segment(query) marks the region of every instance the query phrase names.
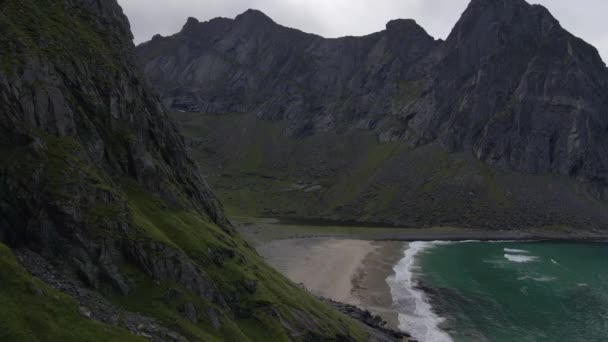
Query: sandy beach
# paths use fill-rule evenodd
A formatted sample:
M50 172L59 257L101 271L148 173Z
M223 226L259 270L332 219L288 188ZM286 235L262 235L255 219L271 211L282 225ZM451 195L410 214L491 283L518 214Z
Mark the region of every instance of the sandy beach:
M362 307L384 318L390 328L394 329L398 329L398 315L393 306L392 298L389 286L386 281L388 277L394 275L393 267L403 258L404 254L403 252L408 243L396 241L379 241L372 244L377 247L367 255L352 282L354 294L359 301Z
M471 240L550 240L581 241L606 241L606 235L598 232L581 232L577 235L571 230L538 229L527 232L513 231L488 231L471 229L442 227L419 229L374 227L314 226L302 226L285 224L275 219L257 219L250 223L246 222L239 225L240 232L254 242L259 253L275 268L296 283L301 284L313 294L360 307L382 317L388 324L389 328L398 329L398 315L393 306L391 291L386 279L394 274L393 268L402 259L410 241L450 240L454 241Z
M403 251L407 243L391 241L372 241L345 239L323 238L275 240L258 246L259 253L274 267L294 282L301 284L313 294L345 303L359 306L383 317L388 323L390 328L397 328L397 314L392 308L392 299L386 278L393 274L392 268L403 256Z

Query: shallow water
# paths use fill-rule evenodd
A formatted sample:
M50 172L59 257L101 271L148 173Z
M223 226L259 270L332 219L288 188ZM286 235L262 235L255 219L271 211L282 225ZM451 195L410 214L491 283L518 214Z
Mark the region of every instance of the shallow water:
M404 254L404 258L395 267L395 275L387 279L392 291L393 301L402 313L400 318L401 328L409 331L422 342L473 341L608 341L608 244L549 242L481 242L447 243L417 242L411 244ZM425 290L419 289L420 284Z

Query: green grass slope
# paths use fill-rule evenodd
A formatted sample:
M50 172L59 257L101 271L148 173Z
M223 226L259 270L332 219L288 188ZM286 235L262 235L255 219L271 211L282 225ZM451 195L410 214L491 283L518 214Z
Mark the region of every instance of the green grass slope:
M341 133L320 133L304 138L286 137L284 124L280 122L267 122L247 114L210 115L202 113L173 112L172 117L188 139L191 152L232 217L304 217L391 224L415 227L444 226L495 229L523 229L547 227L568 227L572 229L591 229L603 227L608 221L606 204L590 197L576 181L563 176L523 174L492 169L476 159L470 152L449 153L439 146L433 144L414 148L402 142L380 143L375 135L367 130L352 131Z
M79 312L78 303L71 298L47 286L32 276L20 266L10 249L0 242L0 341L72 341L76 342L85 341L112 341L117 342L138 341L142 342L146 339L134 336L125 330L118 328L101 324L82 317Z
M358 324L315 299L267 265L247 242L238 236L229 234L207 219L191 211L172 208L157 197L151 196L135 186L130 185L126 193L130 213L138 232L134 239L151 239L184 252L211 277L229 302L230 310L198 298L184 288L175 283L165 282L158 284L135 269L130 269L130 278L136 280L136 289L128 296L117 296L113 298L117 304L131 311L143 313L159 319L168 326L183 332L192 339L207 341L289 341L294 339L286 331L300 331L307 335L301 337L329 339L348 336L354 340L363 341L367 335ZM208 320L202 319L200 323L194 324L178 314L180 307L186 303L193 303L199 312L214 311L218 313L221 328L214 328ZM176 298L167 298L167 292L181 293Z

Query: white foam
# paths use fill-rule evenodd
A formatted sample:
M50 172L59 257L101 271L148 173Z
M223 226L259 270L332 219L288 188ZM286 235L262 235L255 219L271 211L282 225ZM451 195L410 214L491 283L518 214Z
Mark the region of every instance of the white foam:
M530 276L522 276L524 277L519 277L518 280L531 280L539 282L548 282L556 280L558 278L547 276L536 276L538 277Z
M504 254L504 257L508 260L512 262L521 263L525 263L530 262L537 261L539 258L535 256L523 255Z
M520 253L524 254L529 253L529 251L518 249L504 248L504 251L508 253Z
M446 244L446 242L412 242L404 252L404 256L400 261L393 269L395 273L386 280L391 290L393 302L399 312L399 328L409 333L416 339L422 342L453 342L450 336L438 327L445 320L433 312L431 305L424 291L417 288L417 284L415 280L413 270L419 267L415 266L416 256L421 252L435 245L442 244Z

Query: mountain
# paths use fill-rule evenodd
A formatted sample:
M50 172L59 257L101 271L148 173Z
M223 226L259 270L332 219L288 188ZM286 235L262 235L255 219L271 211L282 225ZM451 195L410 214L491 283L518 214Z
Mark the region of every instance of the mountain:
M327 39L278 25L260 11L249 10L233 19L218 18L204 23L190 17L180 33L167 37L158 36L137 47L137 53L148 79L161 91L164 104L173 109L200 164L230 211L238 214L318 217L417 226L441 225L492 228L607 228L608 189L608 70L595 48L564 30L546 8L519 0L472 0L446 41L435 40L411 19L390 21L384 31L361 37Z
M129 24L116 0L0 0L0 288L0 341L208 341L367 340L394 341L393 337L360 324L326 306L268 267L249 244L239 237L193 161L187 156L185 143L138 67Z

